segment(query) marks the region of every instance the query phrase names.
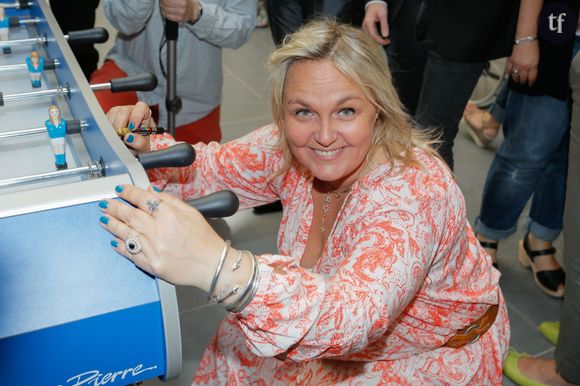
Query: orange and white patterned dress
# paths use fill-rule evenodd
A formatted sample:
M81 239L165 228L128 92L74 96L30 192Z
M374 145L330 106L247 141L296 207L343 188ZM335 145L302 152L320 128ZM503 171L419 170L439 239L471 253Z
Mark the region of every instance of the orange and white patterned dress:
M295 164L285 175L274 176L283 164L282 153L274 148L279 134L275 126L269 125L227 144L196 144L197 158L193 166L179 169L159 169L149 173L155 185L184 198L199 197L221 189L230 189L239 196L241 207L246 208L281 199L284 210L278 236L278 253L257 256L260 270L258 291L251 303L240 313L227 315L204 354L192 384L233 385L337 385L501 385L503 360L508 348L510 331L506 309L498 284L499 272L492 268L489 258L479 245L467 220L462 193L443 162L421 150L414 152L422 167L380 165L357 180L339 213L321 257L312 269L300 267L313 215L312 188L313 176ZM488 307L500 303L500 310L493 326L477 341L458 349L441 347L457 330L467 326L484 314ZM169 136L155 136L152 140L153 149L163 148L174 142ZM272 267L281 267L287 274L275 273Z

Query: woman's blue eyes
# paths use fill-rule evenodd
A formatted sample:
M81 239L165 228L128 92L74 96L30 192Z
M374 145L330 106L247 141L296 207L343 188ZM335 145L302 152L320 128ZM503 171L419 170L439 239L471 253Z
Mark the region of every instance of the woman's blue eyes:
M309 110L305 109L300 109L295 112L296 117L297 116L302 117L307 117L311 115L311 112Z
M355 114L355 110L352 108L343 108L338 111L338 114L342 116L349 117ZM299 109L295 111L295 115L301 117L308 117L312 115L311 111L307 109Z
M345 109L341 109L339 112L340 115L349 116L350 116L354 115L355 111L353 108L343 108Z

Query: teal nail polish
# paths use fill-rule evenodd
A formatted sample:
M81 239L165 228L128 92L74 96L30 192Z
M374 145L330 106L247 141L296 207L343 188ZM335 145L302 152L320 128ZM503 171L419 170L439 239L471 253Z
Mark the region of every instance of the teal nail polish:
M118 193L120 193L124 191L124 190L123 186L119 185L118 185L115 187L115 191Z
M100 222L106 225L109 223L109 218L105 216L101 216L100 218Z
M153 185L152 188L155 192L161 192L161 190L160 189Z
M108 207L109 205L107 201L103 200L99 202L98 206L103 209L109 208Z
M133 128L135 127L133 122L130 122L128 126L129 129L131 130L135 129Z
M111 243L111 245L115 248L117 248L119 244L118 243L116 240L112 240Z
M129 134L126 140L129 143L133 143L134 139L134 137L131 133L130 136Z

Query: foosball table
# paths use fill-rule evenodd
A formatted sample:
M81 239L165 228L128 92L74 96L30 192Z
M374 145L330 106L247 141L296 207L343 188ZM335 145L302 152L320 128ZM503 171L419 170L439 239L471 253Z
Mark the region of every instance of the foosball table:
M148 75L91 86L86 80L68 45L107 40L102 31L71 32L64 37L45 0L1 2L9 26L0 37L0 368L0 385L83 385L128 384L155 377L169 379L177 377L181 370L181 343L178 311L174 286L142 272L110 247L111 235L100 227L98 203L101 199L114 197L114 187L120 184L132 184L144 188L150 186L145 168L164 166L181 166L193 162L192 146L183 143L160 153L132 155L109 124L94 95L99 89L144 90L155 88L155 80ZM207 198L198 205L206 205L212 217L231 214L237 209L230 196L223 205ZM65 137L56 141L48 124L53 119L64 122ZM48 109L57 107L59 117Z

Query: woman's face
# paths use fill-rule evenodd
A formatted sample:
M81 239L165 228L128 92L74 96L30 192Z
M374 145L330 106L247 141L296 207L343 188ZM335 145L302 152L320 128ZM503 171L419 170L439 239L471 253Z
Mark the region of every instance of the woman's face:
M374 127L378 111L364 95L361 89L340 73L330 61L324 60L317 61L303 60L292 64L286 76L283 99L284 130L288 145L294 157L318 179L329 183L332 188L337 189L349 186L356 178L365 161L372 143Z

